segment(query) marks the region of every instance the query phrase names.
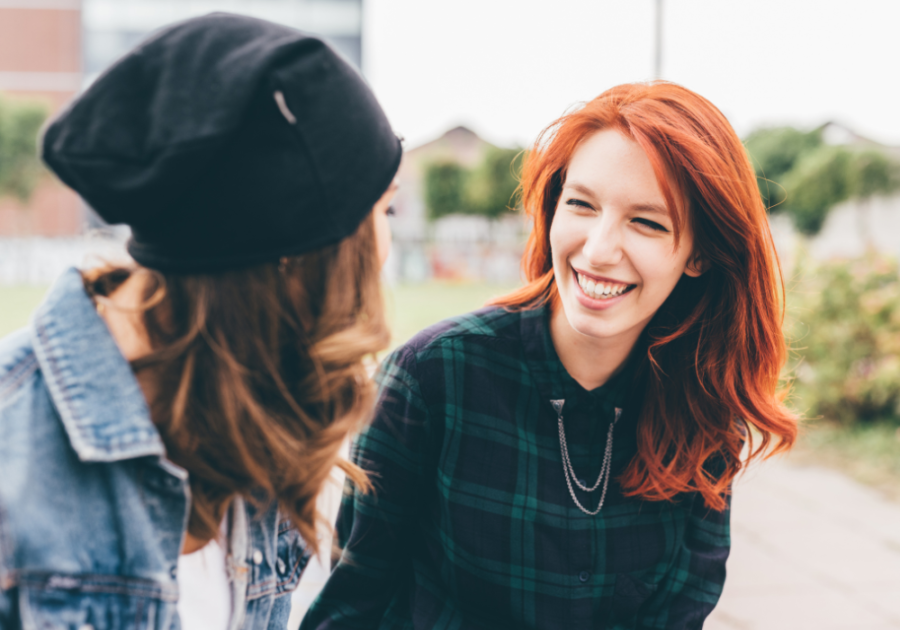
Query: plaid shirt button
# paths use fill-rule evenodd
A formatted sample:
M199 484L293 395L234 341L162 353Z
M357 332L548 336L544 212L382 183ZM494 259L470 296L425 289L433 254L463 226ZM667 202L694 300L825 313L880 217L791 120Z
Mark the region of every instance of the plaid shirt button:
M587 582L591 577L591 573L588 571L582 571L579 575L579 580L583 583Z

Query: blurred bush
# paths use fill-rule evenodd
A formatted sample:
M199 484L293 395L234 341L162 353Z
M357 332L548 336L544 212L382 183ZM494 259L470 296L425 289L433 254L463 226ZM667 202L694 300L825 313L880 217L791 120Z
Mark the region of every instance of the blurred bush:
M795 282L787 297L788 310L785 328L792 351L789 372L793 380L792 405L807 418L817 417L847 425L897 419L900 415L900 279L896 261L874 254L859 260L816 263L804 254L798 257Z
M428 164L425 169L425 201L428 217L432 220L451 214L466 214L483 216L491 220L497 219L516 205L514 195L518 185L514 163L522 153L520 149L508 149L489 147L478 165L473 169L467 169L455 162L441 161Z
M850 179L852 156L846 149L836 146L822 145L801 155L791 170L784 174L782 181L785 188L786 197L783 210L789 213L796 228L804 234L812 235L819 232L829 212L834 206L850 197L851 192Z
M821 130L805 132L789 127L759 129L746 137L745 146L756 171L760 193L771 212L783 212L789 215L796 228L803 234L812 235L818 233L832 207L848 199L856 199L864 202L876 195L892 193L900 188L900 164L875 145L860 147L829 145L823 142Z
M466 170L456 162L443 161L427 164L425 171L424 183L425 191L425 201L428 218L434 220L450 214L463 212L466 206L465 197L465 190L467 174Z
M8 195L13 196L23 201L27 201L33 191L43 167L38 156L37 139L41 128L48 114L46 108L39 104L11 100L0 96L0 197Z
M794 166L802 155L822 145L822 139L820 130L804 132L792 127L760 128L747 136L744 143L756 171L760 193L767 207L775 211L781 210L780 204L785 201L785 189L781 183L784 177Z

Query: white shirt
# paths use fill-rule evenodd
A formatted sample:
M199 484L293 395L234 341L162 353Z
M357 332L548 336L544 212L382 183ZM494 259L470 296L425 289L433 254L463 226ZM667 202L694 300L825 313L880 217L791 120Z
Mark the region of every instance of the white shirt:
M177 570L179 590L179 599L177 605L182 630L227 630L231 615L231 591L226 568L226 553L218 541L212 540L199 550L189 554L179 556Z

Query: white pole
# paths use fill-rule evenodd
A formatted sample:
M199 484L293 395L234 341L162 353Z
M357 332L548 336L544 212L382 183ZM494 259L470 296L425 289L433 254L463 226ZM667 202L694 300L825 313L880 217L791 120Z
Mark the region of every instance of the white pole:
M662 49L663 23L663 0L655 0L656 13L655 18L655 50L654 79L662 79L662 61L663 53Z

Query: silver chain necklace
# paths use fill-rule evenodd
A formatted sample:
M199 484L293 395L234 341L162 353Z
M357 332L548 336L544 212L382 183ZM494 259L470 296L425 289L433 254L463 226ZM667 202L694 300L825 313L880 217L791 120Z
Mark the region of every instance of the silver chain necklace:
M615 408L615 417L608 430L605 452L603 461L599 475L594 485L590 487L583 485L578 479L571 462L567 446L562 412L565 400L550 400L553 409L557 412L561 454L566 481L571 497L578 508L587 515L593 516L599 513L605 501L610 474L613 443L613 434L614 428L622 413L622 408ZM593 492L598 489L602 481L602 490L600 500L596 510L590 511L580 503L573 489L573 483L584 492Z

